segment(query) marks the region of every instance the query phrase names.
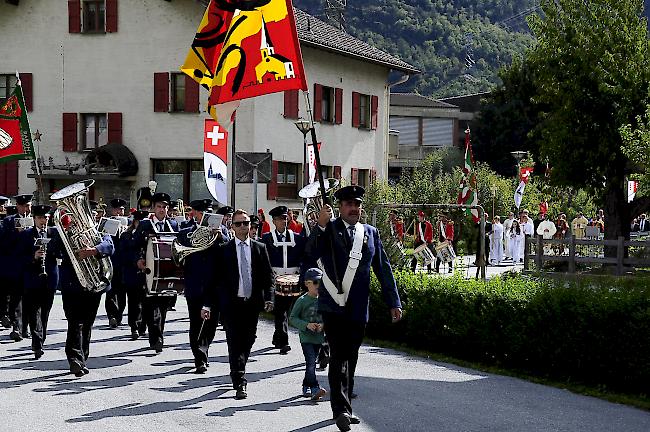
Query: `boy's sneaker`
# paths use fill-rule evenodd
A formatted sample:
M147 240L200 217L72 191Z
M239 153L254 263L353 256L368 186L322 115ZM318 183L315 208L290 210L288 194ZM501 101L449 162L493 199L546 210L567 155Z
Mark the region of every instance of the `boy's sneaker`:
M302 391L302 396L308 398L312 397L311 388L307 386L303 386Z
M320 387L315 387L311 389L311 400L316 401L321 399L327 392L324 388Z

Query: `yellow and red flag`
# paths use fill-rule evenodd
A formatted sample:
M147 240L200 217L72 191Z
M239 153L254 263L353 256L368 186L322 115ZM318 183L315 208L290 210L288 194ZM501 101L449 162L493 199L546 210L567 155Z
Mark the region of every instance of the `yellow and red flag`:
M200 24L189 52L181 70L210 91L208 111L212 117L217 117L214 107L225 103L281 91L298 89L306 90L307 86L291 0L258 0L246 1L224 0L211 0Z

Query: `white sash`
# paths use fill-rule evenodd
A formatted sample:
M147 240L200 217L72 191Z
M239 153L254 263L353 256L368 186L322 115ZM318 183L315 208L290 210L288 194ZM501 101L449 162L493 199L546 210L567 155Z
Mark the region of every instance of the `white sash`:
M287 247L295 247L296 244L293 231L289 230L290 229L285 229L285 238L288 238L289 241L278 242L277 238L277 234L279 234L276 229L272 236L273 238L273 244L275 248L282 246L283 252L283 268L287 269L288 263L288 252Z
M424 233L422 229L422 225L423 223L426 230L426 222L418 222L418 226L419 236L422 243L426 243L424 236Z
M442 241L446 241L447 239L447 237L445 231L446 228L444 223L442 222L439 223L440 234L443 239L445 239Z
M353 280L356 274L362 255L361 251L365 232L363 225L358 222L355 226L355 233L352 248L349 254L348 264L343 278L342 285L343 294L339 294L337 288L328 276L321 259L318 259L317 263L323 274L324 285L331 297L339 306L344 307L347 301ZM334 261L332 265L337 265Z

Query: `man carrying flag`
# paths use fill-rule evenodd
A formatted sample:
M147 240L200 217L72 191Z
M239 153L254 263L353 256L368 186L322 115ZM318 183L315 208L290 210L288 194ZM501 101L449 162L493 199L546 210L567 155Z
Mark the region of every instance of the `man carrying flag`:
M460 184L459 189L460 189L457 201L458 204L471 205L478 205L478 196L476 175L474 172L474 160L471 146L470 131L469 126L465 132L465 151L464 166L462 170L463 175ZM469 209L465 212L472 215L474 222L479 222L480 219L479 214L477 209Z

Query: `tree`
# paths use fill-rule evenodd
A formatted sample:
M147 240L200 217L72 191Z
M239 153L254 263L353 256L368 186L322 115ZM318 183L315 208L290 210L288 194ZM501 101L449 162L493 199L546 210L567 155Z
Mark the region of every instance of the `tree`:
M548 159L553 169L552 179L554 183L589 188L601 199L605 213L605 239L613 239L619 236L629 237L630 213L641 207L650 205L650 200L642 198L628 205L625 195L625 180L629 170L629 160L622 151L623 143L619 130L622 125L632 123L636 116L644 113L648 100L650 74L646 20L642 18L643 0L541 0L542 14L531 17L529 22L538 42L527 57L534 71L538 102L545 106L536 129L541 138L538 160Z

